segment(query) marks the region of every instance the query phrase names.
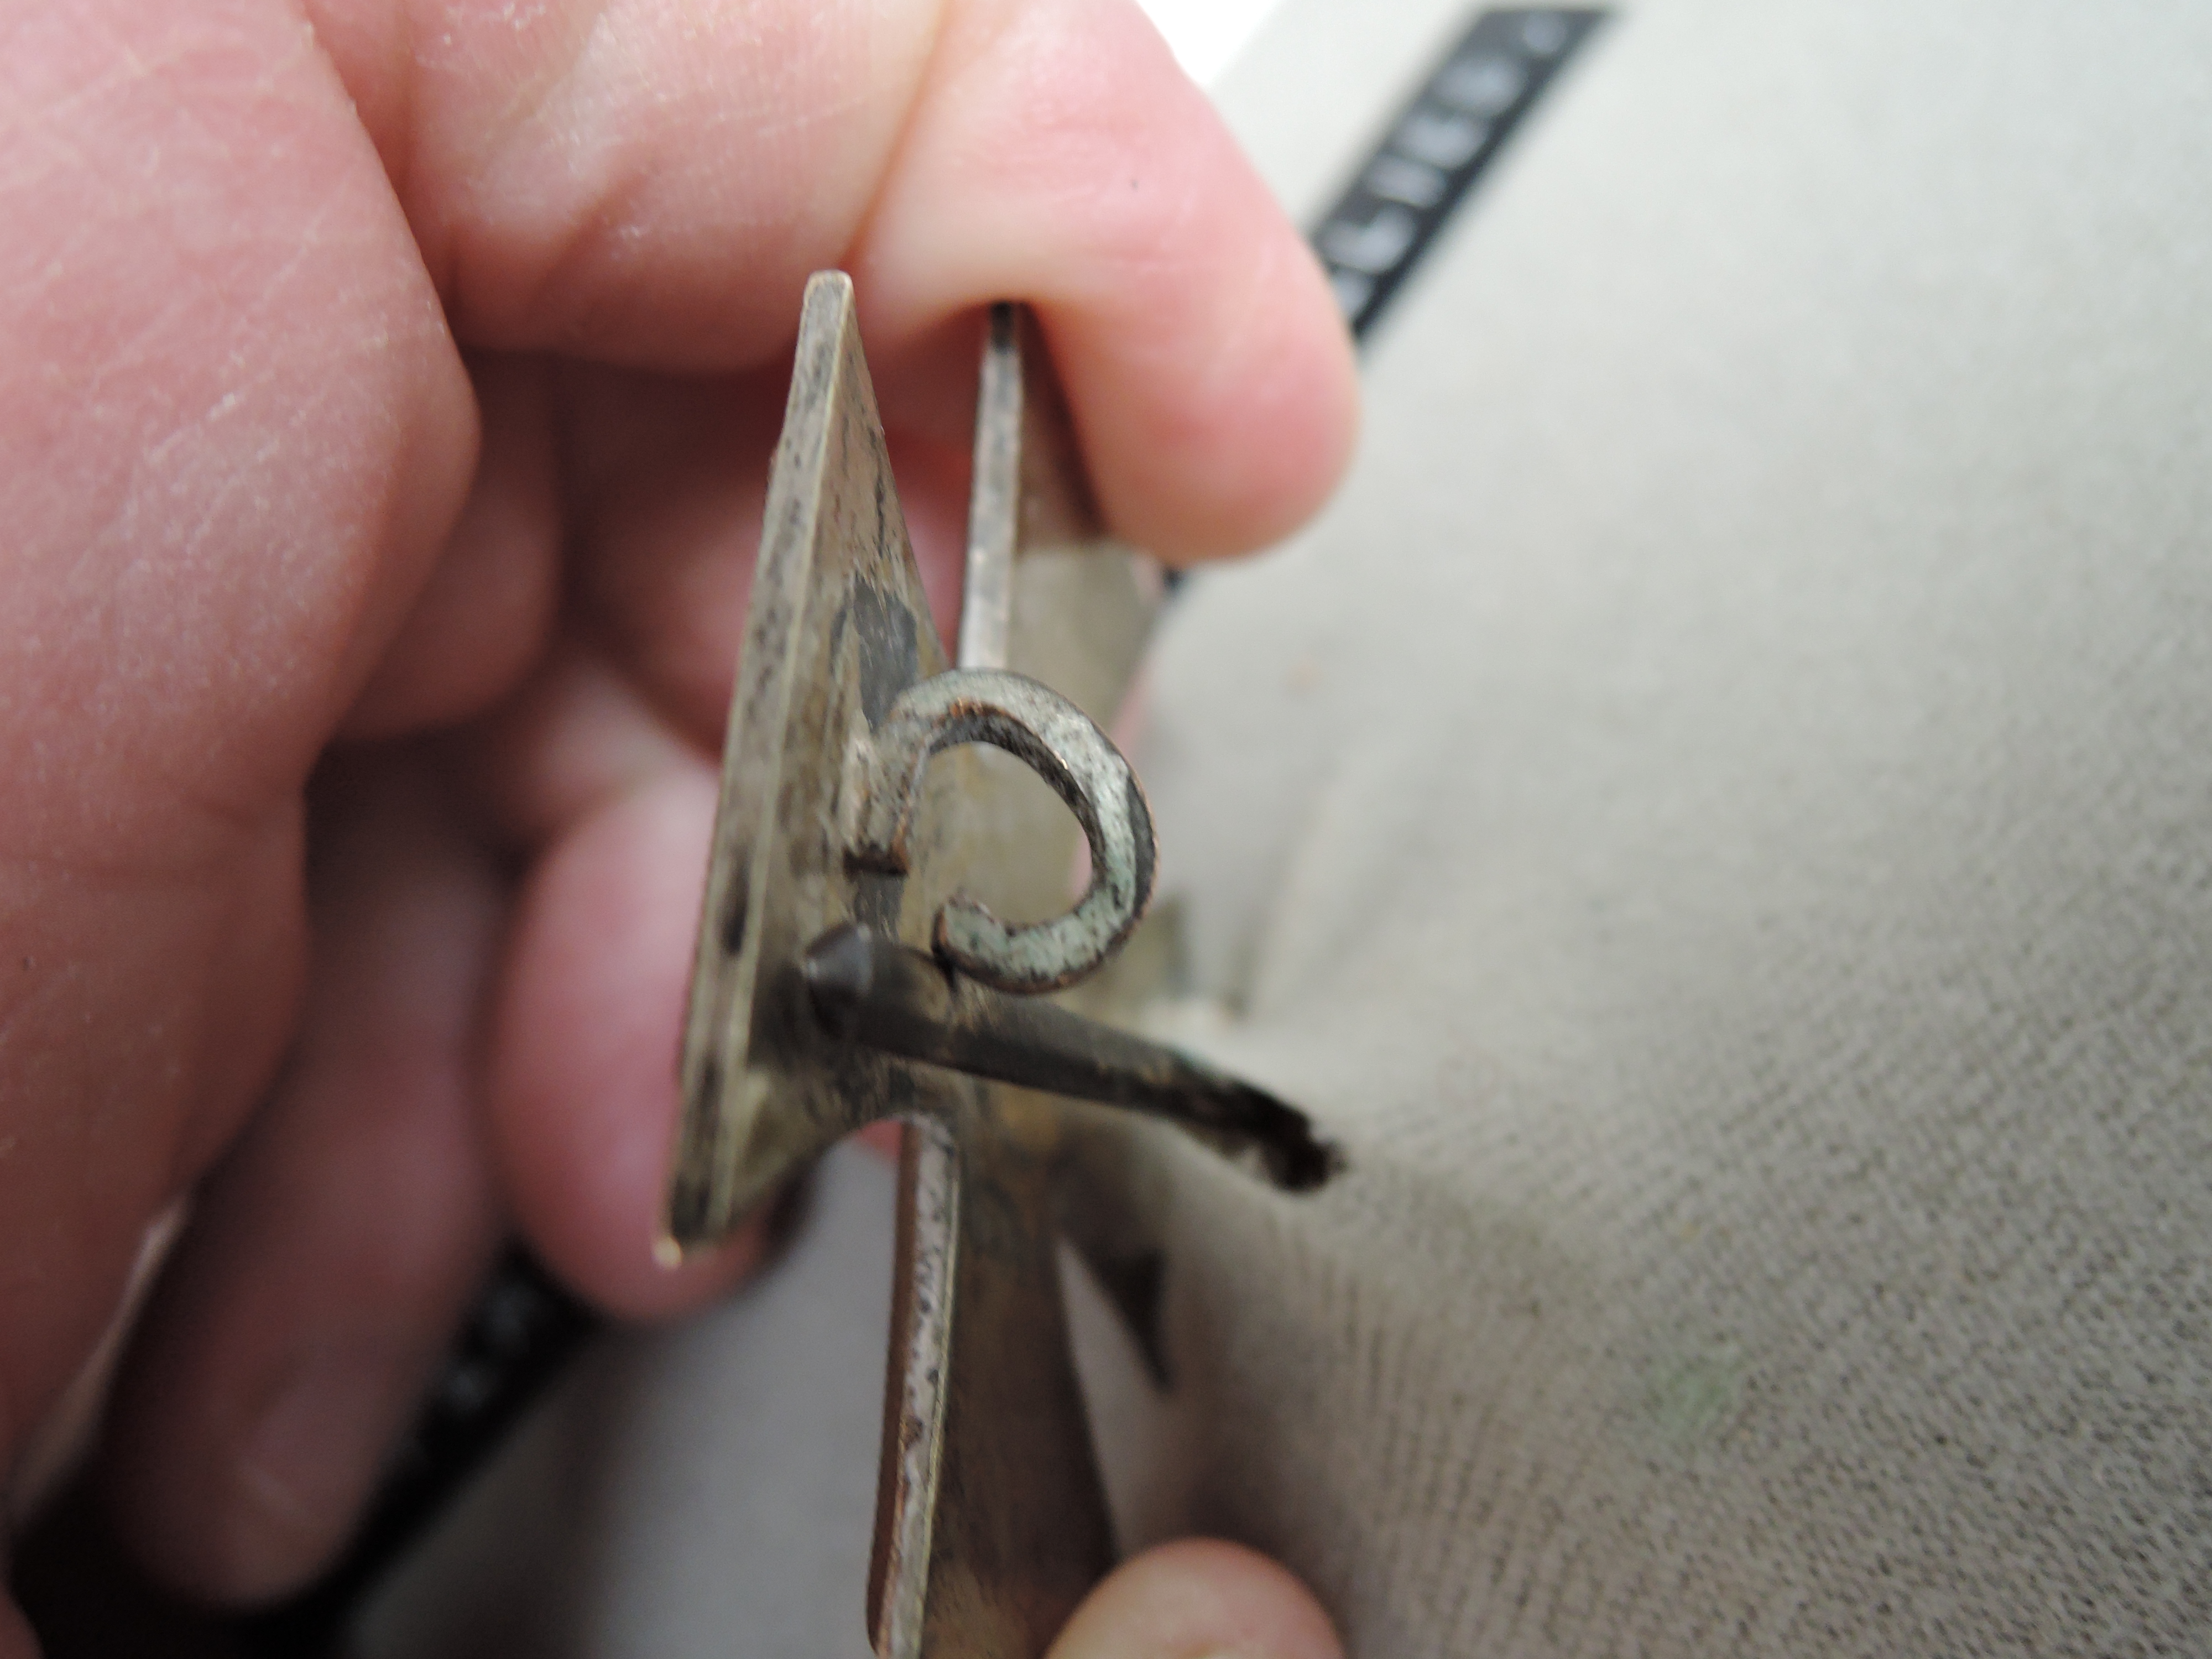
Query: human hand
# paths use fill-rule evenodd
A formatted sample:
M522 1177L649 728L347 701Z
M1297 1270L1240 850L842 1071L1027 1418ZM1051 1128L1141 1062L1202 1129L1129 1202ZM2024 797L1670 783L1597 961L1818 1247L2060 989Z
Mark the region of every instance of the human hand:
M9 550L0 583L0 1439L11 1464L107 1321L148 1222L187 1191L196 1206L126 1363L105 1457L120 1525L161 1577L213 1599L257 1600L298 1584L338 1543L500 1235L512 1225L596 1303L627 1317L675 1314L716 1295L757 1258L757 1235L672 1272L650 1250L674 1116L672 1066L723 722L800 284L818 266L850 269L916 545L941 599L956 582L977 306L1008 295L1036 305L1107 515L1122 534L1179 560L1260 544L1310 511L1342 465L1352 417L1348 349L1305 251L1141 18L1107 3L886 3L864 11L794 0L55 0L1 21L1 438ZM0 1656L30 1651L15 1620Z

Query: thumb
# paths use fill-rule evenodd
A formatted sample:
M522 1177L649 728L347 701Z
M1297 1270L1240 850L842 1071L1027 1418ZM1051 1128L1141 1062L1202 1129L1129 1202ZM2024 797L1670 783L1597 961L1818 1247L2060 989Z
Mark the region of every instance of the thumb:
M1155 1548L1125 1563L1098 1586L1082 1604L1050 1652L1049 1659L1342 1659L1343 1650L1327 1614L1310 1592L1279 1565L1247 1549L1219 1540L1189 1540Z

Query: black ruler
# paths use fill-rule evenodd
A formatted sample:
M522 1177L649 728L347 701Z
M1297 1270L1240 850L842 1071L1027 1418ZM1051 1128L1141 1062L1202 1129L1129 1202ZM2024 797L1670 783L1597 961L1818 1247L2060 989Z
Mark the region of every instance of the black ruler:
M1591 9L1516 9L1486 12L1478 16L1395 118L1311 235L1354 337L1364 339L1443 228L1576 52L1608 14Z

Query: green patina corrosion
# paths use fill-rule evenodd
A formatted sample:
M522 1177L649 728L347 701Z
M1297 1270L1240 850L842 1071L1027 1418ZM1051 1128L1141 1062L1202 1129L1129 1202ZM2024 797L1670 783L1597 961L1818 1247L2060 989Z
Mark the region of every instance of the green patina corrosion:
M1679 1352L1656 1364L1649 1376L1644 1399L1644 1415L1669 1444L1684 1449L1704 1445L1717 1438L1735 1417L1742 1401L1745 1368L1741 1355L1732 1345L1720 1344L1691 1352Z

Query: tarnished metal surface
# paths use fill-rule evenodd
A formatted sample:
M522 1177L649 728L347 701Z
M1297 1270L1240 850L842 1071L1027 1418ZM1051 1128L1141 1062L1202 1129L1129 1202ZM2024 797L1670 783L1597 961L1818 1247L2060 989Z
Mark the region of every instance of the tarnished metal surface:
M1022 431L1024 396L1017 307L1003 303L991 307L980 373L957 661L963 669L1004 667L1008 662L1014 559L1022 514Z
M1306 1115L1266 1092L1188 1056L1036 999L1006 995L855 923L832 929L810 946L802 969L817 1011L835 1034L890 1054L1047 1093L1145 1112L1178 1124L1287 1191L1308 1191L1326 1181L1337 1167L1335 1150L1316 1136Z
M908 835L920 802L925 766L939 750L966 744L988 744L1022 760L1054 790L1082 825L1091 864L1087 890L1073 909L1046 922L1010 926L971 896L956 894L938 913L931 934L935 949L953 966L1001 990L1031 994L1067 985L1094 970L1133 928L1152 891L1155 871L1154 837L1148 807L1127 763L1096 725L1069 701L1036 681L1002 670L968 667L934 676L903 691L871 736L859 739L848 762L855 778L848 854L857 865L903 874L909 867Z
M840 804L843 757L910 684L946 666L914 563L853 316L849 280L836 273L814 277L807 288L783 434L773 462L762 547L733 703L680 1071L684 1107L666 1218L668 1241L678 1249L713 1242L836 1139L872 1119L946 1109L974 1092L957 1079L890 1064L823 1036L798 974L799 957L813 938L837 922L861 918L920 944L935 906L908 920L906 878L848 867Z
M1114 1558L1111 1530L1069 1347L1051 1221L1057 1114L1040 1097L986 1084L950 1131L908 1128L902 1162L898 1245L870 1607L872 1637L884 1659L1036 1659ZM1036 352L1024 351L1035 330L1019 307L993 307L981 362L958 663L969 676L1004 671L1014 636L1013 606L1038 532L1082 537L1096 532L1060 404ZM937 845L941 871L963 894L1018 916L1057 911L1067 888L1082 781L1066 777L1050 793L1018 756L965 747L931 769L957 777L957 832ZM1089 675L1099 704L1118 702L1127 664ZM1146 891L1152 854L1148 813L1143 827ZM1149 617L1136 624L1127 661L1133 664ZM932 1299L938 1282L951 1285L950 1307Z
M810 282L736 692L682 1061L684 1114L666 1216L671 1251L710 1244L835 1139L872 1119L907 1119L871 1616L884 1659L1036 1659L1113 1557L1110 1528L1066 1337L1054 1228L1081 1208L1063 1188L1073 1144L1058 1095L1097 1100L1167 1119L1293 1190L1327 1178L1335 1158L1295 1110L1233 1078L1028 995L1087 974L1129 933L1152 887L1152 827L1133 774L1100 729L1123 693L1157 591L1128 551L1099 542L1063 409L1025 313L994 307L984 353L959 670L947 671L912 561L842 274ZM1079 827L1091 854L1087 891L1067 910Z

